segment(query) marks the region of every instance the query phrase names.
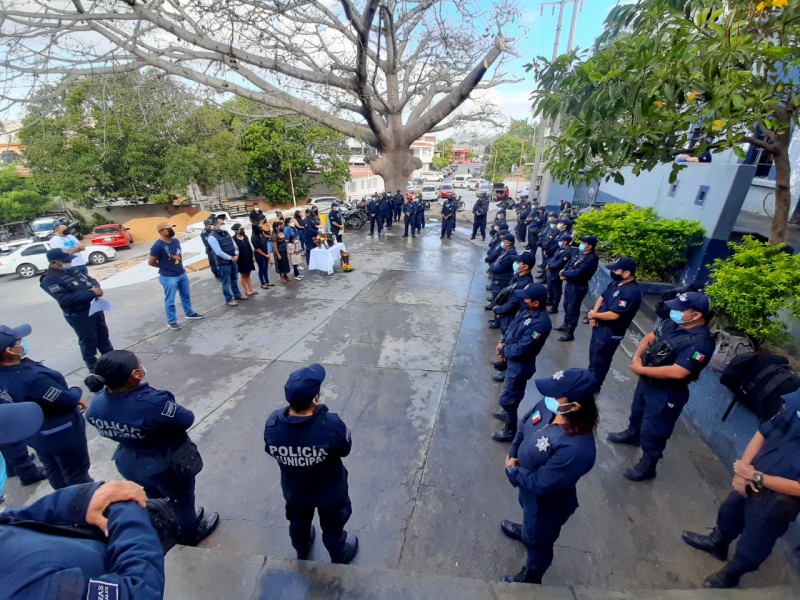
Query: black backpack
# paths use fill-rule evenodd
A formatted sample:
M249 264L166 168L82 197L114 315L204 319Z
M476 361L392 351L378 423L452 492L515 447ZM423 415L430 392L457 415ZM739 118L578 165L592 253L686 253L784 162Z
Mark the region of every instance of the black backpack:
M752 352L747 352L734 357L720 376L720 382L733 392L733 398L721 420L726 420L736 403L742 404L758 417L760 422L764 422L772 418L781 408L783 404L782 396L800 388L800 378L792 372L787 358L771 354Z

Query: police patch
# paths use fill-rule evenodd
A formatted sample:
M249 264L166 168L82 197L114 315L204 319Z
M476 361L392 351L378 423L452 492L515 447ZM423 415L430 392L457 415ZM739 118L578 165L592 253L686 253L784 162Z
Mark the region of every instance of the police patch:
M51 387L43 394L42 398L50 402L54 402L61 394L61 390L55 387Z
M531 336L534 340L538 340L541 338L541 334L539 332L535 331L533 331L531 335Z
M119 588L118 584L91 579L90 578L86 599L89 600L119 600Z
M623 300L619 300L618 302L618 306L623 308L627 307L627 301Z
M705 355L701 353L697 352L694 352L691 357L692 359L697 361L702 363L705 359Z
M171 418L175 415L177 408L176 403L171 401L166 401L163 409L161 415Z
M539 412L538 410L533 413L531 418L532 424L536 424L541 420L541 416L540 411Z
M59 285L57 284L55 284L48 287L49 291L54 292L56 292L60 290L61 289Z

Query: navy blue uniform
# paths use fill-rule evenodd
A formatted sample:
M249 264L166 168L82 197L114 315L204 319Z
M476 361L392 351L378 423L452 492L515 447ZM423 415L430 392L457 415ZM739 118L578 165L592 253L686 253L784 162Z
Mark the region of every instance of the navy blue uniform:
M707 366L715 348L715 342L706 325L685 329L670 320L660 322L655 332L656 336L655 344L668 343L673 352L664 355L667 362L657 365L650 364L644 356L642 361L645 366L666 366L675 363L691 372L687 379L677 380L652 379L641 376L634 393L629 422L629 429L639 440L644 454L656 460L662 458L664 448L673 431L676 422L689 398L688 384L697 379L702 370Z
M718 511L717 528L725 547L739 536L735 553L727 566L738 575L756 570L770 554L777 540L784 534L800 513L800 497L780 493L763 487L757 494L749 490L746 498L733 490ZM771 420L761 424L758 430L765 439L763 445L751 463L758 472L795 481L800 481L800 403L800 391L783 396L787 404Z
M564 316L563 325L568 331L573 331L577 326L580 315L581 305L588 291L588 284L598 267L599 261L596 254L593 250L588 253L579 252L573 255L569 262L562 272L566 282L564 293Z
M530 208L523 208L517 212L517 223L515 229L515 234L517 241L521 243L526 241L526 237L527 229L526 221L530 213Z
M123 393L112 393L105 390L96 395L87 413L87 419L97 430L100 435L119 443L113 458L120 474L142 486L149 498L169 498L177 513L180 529L179 541L185 544L194 544L197 533L198 522L195 510L195 479L188 481L175 475L170 464L170 454L189 439L187 431L194 421L194 413L176 403L172 392L154 389L148 383L143 383L134 389Z
M411 229L411 236L416 237L415 208L412 202L407 202L402 205L402 210L404 217L404 237L409 236L409 226Z
M403 209L403 205L405 204L403 195L399 190L394 196L394 220L399 221Z
M501 242L499 246L502 250L498 257L491 265L489 269L492 280L491 285L491 291L494 299L502 289L508 285L514 274L513 269L513 265L519 257L515 246L505 249Z
M524 397L528 382L536 371L536 359L551 332L552 326L550 319L544 310L531 310L527 308L518 311L501 340L504 345L500 352L507 362L504 383L498 401L506 415L507 430L517 432L517 410Z
M421 229L425 227L425 202L420 198L414 199L415 209L415 214L417 233L421 233Z
M550 312L556 313L562 296L563 282L560 277L560 273L570 261L577 250L569 246L558 247L547 261L545 275L547 290L547 304L550 305Z
M305 245L306 251L306 263L309 264L311 250L316 247L313 239L319 234L319 226L317 221L312 215L303 219L303 224L306 243Z
M330 412L327 406L319 404L313 415L306 417L289 416L289 408L276 410L268 417L264 431L265 451L277 461L281 472L281 485L286 506L286 517L290 524L289 531L293 546L301 556L308 555L312 520L316 509L319 514L323 542L333 562L339 562L343 555L347 534L344 528L352 513L348 490L347 471L341 459L349 455L352 445L350 431L337 414Z
M378 233L381 234L383 230L383 221L380 217L380 206L378 200L371 198L367 205L367 210L370 221L370 235L374 234L375 225L377 224Z
M539 238L542 227L546 221L546 217L537 211L532 211L529 216L527 224L527 242L526 249L535 252L539 242Z
M486 258L484 259L489 265L493 264L504 250L502 243L502 235L498 234L493 234L492 238L488 246Z
M495 315L499 320L500 332L504 333L519 310L525 308L524 301L514 295L513 291L522 289L534 281L529 271L523 275L515 274L509 283L498 296L493 311ZM505 296L502 303L499 302L501 296ZM505 290L510 290L511 293L505 294Z
M201 240L203 243L211 271L215 278L219 280L221 276L218 269L216 261L216 256L209 244L208 238L211 233L211 231L204 230L200 235Z
M7 510L0 515L0 552L4 558L0 573L0 586L4 598L76 600L162 600L165 583L163 549L146 511L133 502L114 503L107 509L108 538L104 540L98 529L85 525L86 515L93 494L100 484L83 484L59 490L26 507ZM98 535L90 535L93 529Z
M448 198L443 204L441 214L442 221L440 238L444 238L445 236L450 239L455 228L455 219L457 208L457 204L452 198Z
M588 370L593 373L597 381L596 391L599 391L610 368L614 354L625 335L642 302L642 294L637 282L635 280L621 285L619 282L611 282L601 296L602 301L596 312L600 313L611 312L618 314L619 318L611 321L605 320L596 320L597 326L593 327L589 353L589 363Z
M334 225L343 225L342 216L338 209L335 211L330 211L329 216L330 228L335 237L337 242L342 242L342 229Z
M486 228L487 216L489 208L489 201L484 197L480 197L473 206L472 212L474 217L473 220L473 227L471 239L474 239L479 231L484 242L486 239Z
M380 212L380 217L384 222L386 227L391 231L392 227L393 203L391 197L384 195L379 202Z
M96 298L92 288L99 288L100 284L92 278L73 269L56 269L50 268L40 277L40 287L57 301L67 322L73 329L78 337L79 345L82 357L89 371L93 372L98 357L96 353L104 354L113 350L109 337L109 332L106 324L104 311L99 311L89 316L90 303Z
M555 416L546 407L542 400L533 409L524 415L522 424L510 447L509 456L518 459L520 465L505 470L512 486L519 488L519 502L523 510L522 541L527 551L527 568L541 576L553 561L553 546L559 536L561 528L578 507L576 485L580 478L593 468L596 457L596 445L593 433L570 435L565 432L561 425L551 423Z
M78 406L82 393L81 388L68 386L62 374L25 357L19 365L0 367L0 395L11 398L15 402L33 402L39 405L45 415L41 431L27 442L36 450L43 465L50 485L56 490L73 485L93 482L88 473L90 464L85 428L85 419Z

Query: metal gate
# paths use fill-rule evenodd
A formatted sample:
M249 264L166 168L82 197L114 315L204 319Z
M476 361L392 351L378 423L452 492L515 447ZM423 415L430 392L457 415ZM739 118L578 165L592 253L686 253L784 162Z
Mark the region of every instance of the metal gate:
M589 185L581 182L575 189L572 201L572 207L578 209L584 208L590 205L594 200L597 189L596 183Z

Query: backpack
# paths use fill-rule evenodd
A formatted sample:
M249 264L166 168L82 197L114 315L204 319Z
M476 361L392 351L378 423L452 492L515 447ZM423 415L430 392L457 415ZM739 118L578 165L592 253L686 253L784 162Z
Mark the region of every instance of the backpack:
M781 408L783 404L782 396L800 388L800 378L792 372L787 358L771 354L745 352L732 358L720 377L720 382L733 392L733 398L721 419L725 421L737 403L742 404L758 417L760 422L764 422L772 418Z
M708 367L717 372L722 373L728 366L735 357L743 353L754 352L754 348L748 337L737 336L721 330L714 331L715 346L715 350Z

